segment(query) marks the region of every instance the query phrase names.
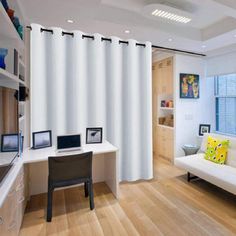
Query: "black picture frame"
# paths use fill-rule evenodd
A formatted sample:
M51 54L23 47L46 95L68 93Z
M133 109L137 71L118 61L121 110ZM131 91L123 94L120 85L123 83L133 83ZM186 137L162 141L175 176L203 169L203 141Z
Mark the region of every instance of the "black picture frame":
M179 87L180 94L180 98L183 99L199 99L200 97L200 77L198 74L180 73L179 83L180 89Z
M103 128L101 127L88 127L90 128L86 128L86 144L89 144L102 143L103 139ZM91 137L93 136L92 133L93 131L94 135L94 136L97 135L98 132L100 134L99 137Z
M1 152L19 152L19 134L17 133L13 133L11 134L2 134L1 137ZM13 144L15 145L9 146L5 145L6 139L8 139L12 138L12 141L16 141L17 142ZM16 140L13 140L14 139Z
M199 136L202 136L206 133L210 133L211 125L209 124L200 124L199 127Z
M33 145L32 149L38 149L50 147L52 146L52 134L51 130L45 130L47 131L43 131L33 132L32 135ZM43 135L48 135L48 140L47 140L42 143L39 143L39 140L36 140L40 138L40 135L42 139L43 137ZM40 141L42 142L42 140Z

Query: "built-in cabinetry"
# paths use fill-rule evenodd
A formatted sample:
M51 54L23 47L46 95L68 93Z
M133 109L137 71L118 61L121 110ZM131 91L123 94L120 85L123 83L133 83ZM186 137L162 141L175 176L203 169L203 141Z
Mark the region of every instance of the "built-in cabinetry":
M18 235L22 221L28 196L28 167L21 164L20 157L13 165L5 178L1 183L0 200L0 235L5 236ZM28 81L28 68L29 58L26 59L25 41L22 40L12 22L3 6L0 0L0 48L8 49L8 53L5 59L6 69L0 68L0 86L7 88L11 88L19 91L19 87L29 87ZM18 106L18 112L19 116L16 124L19 131L25 138L24 147L28 146L29 139L28 134L29 126L29 101L26 102L18 102L20 103L15 105ZM9 7L14 10L15 15L20 18L20 23L24 25L24 18L17 0L7 0ZM3 133L12 133L10 130ZM4 115L7 116L11 116L11 113ZM22 38L25 39L25 34ZM2 102L8 102L7 100Z
M153 64L153 148L154 156L156 157L160 156L172 162L174 154L174 98L173 93L174 93L173 64L173 56L165 59L158 61Z
M11 187L5 200L0 209L0 234L4 236L14 236L18 235L21 225L27 201L28 195L28 167L26 166L22 166L14 182Z

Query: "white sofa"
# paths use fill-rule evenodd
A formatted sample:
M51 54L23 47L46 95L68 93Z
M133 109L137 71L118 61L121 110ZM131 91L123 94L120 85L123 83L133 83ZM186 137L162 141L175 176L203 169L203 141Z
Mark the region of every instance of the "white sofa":
M187 156L175 158L175 165L187 171L188 173L188 181L190 181L190 173L193 175L205 180L223 189L236 195L236 137L224 136L219 134L215 134L211 133L212 134L205 134L202 141L200 152L194 155ZM208 135L221 139L228 139L230 142L227 158L226 164L224 165L217 164L210 161L204 159L204 153L206 149Z

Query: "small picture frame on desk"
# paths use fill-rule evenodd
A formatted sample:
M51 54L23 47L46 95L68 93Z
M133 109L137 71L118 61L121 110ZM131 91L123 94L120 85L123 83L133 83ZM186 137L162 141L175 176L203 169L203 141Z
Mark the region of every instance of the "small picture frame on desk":
M89 144L102 143L102 141L103 131L101 127L94 127L92 128L87 128L86 131L86 144Z
M53 146L52 145L52 137L51 130L47 130L45 131L34 132L32 133L33 139L32 137L33 143L33 147L31 148L35 149L39 149L49 147Z
M211 125L209 124L200 124L199 127L199 136L202 136L206 133L210 133L210 131Z
M19 150L19 134L17 133L13 133L15 134L3 134L1 137L1 152L18 152Z

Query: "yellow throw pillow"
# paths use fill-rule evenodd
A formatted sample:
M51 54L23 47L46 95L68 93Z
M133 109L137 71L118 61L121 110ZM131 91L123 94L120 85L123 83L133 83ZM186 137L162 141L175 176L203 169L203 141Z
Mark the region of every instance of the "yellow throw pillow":
M229 140L219 140L219 139L208 136L207 143L207 148L205 154L205 159L216 163L219 164L225 164L227 156L228 148L229 144Z

